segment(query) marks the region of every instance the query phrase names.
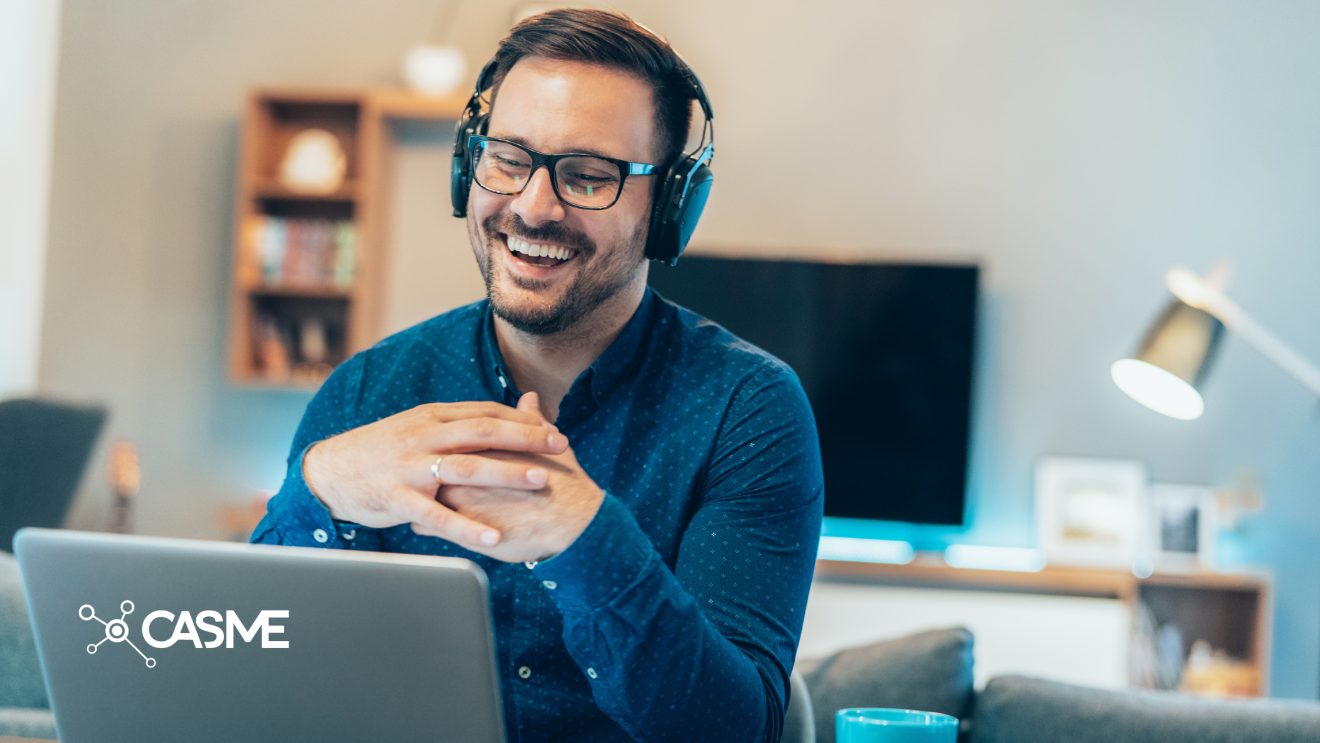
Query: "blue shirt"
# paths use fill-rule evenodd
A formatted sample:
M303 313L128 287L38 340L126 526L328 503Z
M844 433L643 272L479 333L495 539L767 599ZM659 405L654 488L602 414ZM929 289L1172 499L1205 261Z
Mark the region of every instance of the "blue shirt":
M341 364L311 401L294 439L285 482L253 536L253 542L466 557L483 567L489 579L507 734L510 741L778 741L816 554L823 503L823 479L814 420L796 375L781 361L649 291L614 343L575 381L562 401L556 426L566 435L583 469L607 494L592 522L565 551L532 567L490 559L438 538L416 535L407 524L379 530L334 521L302 478L302 457L313 443L425 403L489 400L515 405L519 395L497 346L491 309L486 301L458 308L395 335Z

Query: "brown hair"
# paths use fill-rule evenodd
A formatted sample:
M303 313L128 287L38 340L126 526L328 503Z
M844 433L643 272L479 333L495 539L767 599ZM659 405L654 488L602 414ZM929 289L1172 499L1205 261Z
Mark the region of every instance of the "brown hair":
M532 16L518 23L500 43L496 56L497 61L491 96L493 101L506 74L522 57L537 56L560 61L574 61L609 67L634 75L651 86L655 108L654 129L662 166L668 166L679 158L689 134L693 90L684 73L686 67L671 46L623 14L591 9L556 9Z

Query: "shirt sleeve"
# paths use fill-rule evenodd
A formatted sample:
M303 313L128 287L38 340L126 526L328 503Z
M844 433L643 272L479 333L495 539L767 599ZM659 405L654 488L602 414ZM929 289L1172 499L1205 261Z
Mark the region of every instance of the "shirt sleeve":
M332 519L330 512L310 489L303 475L303 464L306 453L314 444L352 428L350 424L352 409L350 397L357 386L353 383L360 376L361 358L356 356L343 364L326 380L309 405L296 432L288 460L288 469L280 490L267 504L267 512L251 536L252 543L275 544L293 546L367 550L380 550L379 530Z
M593 521L566 551L534 568L563 614L565 645L590 682L597 705L638 741L779 741L789 684L816 556L823 503L823 477L814 419L796 376L778 366L755 376L734 396L701 485L700 503L685 531L674 570L669 569L624 503L608 493Z

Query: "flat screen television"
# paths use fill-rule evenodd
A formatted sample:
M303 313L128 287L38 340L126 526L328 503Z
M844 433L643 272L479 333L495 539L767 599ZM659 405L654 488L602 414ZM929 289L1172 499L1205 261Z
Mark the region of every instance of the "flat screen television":
M799 375L817 421L825 476L825 516L947 525L963 524L969 452L971 400L979 270L975 265L866 264L852 265L791 261L736 259L688 255L672 267L652 263L649 283L664 297L713 321L788 363Z

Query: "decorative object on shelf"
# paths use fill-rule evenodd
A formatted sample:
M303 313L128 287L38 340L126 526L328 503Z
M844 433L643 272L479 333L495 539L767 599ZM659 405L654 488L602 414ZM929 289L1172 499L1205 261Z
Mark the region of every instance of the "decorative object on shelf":
M1239 528L1244 517L1262 512L1265 506L1265 496L1261 486L1259 473L1249 469L1240 469L1234 473L1233 484L1216 489L1218 525L1223 529L1234 530Z
M141 475L140 462L135 444L124 440L117 440L111 446L107 474L107 478L115 497L113 522L111 532L121 534L131 533L131 519L132 505L141 485Z
M1223 650L1215 650L1207 640L1199 639L1193 643L1183 671L1178 689L1185 693L1214 697L1247 697L1259 695L1261 686L1260 669L1249 662L1233 657Z
M347 170L347 157L337 137L330 132L320 128L308 128L297 133L290 141L279 167L279 180L281 185L293 193L309 195L330 195L342 187Z
M1147 479L1146 467L1141 462L1132 460L1060 457L1046 457L1037 462L1035 477L1035 505L1037 544L1049 563L1104 567L1130 568L1139 553L1141 516L1143 509Z
M1162 571L1184 571L1213 567L1215 542L1218 528L1216 493L1211 487L1188 485L1154 484L1148 490L1148 515L1146 533L1146 541L1153 568Z
M1218 261L1203 279L1182 266L1173 268L1166 273L1166 286L1176 297L1153 324L1134 357L1116 361L1111 368L1111 376L1120 389L1147 407L1174 418L1189 420L1199 418L1205 408L1199 389L1207 374L1224 328L1228 328L1320 397L1320 370L1260 325L1223 294L1228 274L1227 262Z
M412 47L405 56L402 69L403 77L411 89L421 94L434 97L442 97L454 92L464 80L467 73L467 62L461 51L454 47L422 44Z
M323 321L317 317L306 317L302 323L300 333L300 350L302 359L307 363L314 365L324 363L327 357L326 327Z
M285 382L292 376L292 365L289 349L278 322L275 318L268 316L260 316L257 321L256 337L258 343L257 356L263 377L270 382Z

